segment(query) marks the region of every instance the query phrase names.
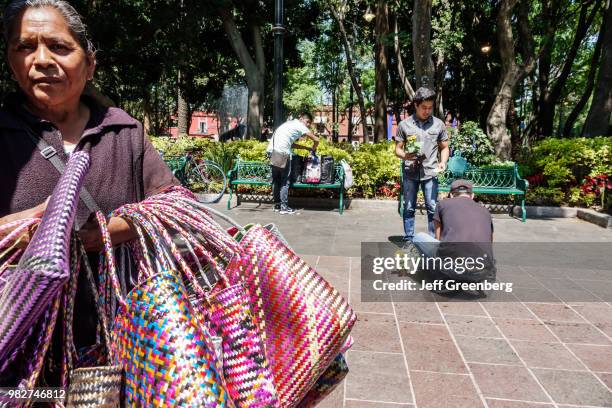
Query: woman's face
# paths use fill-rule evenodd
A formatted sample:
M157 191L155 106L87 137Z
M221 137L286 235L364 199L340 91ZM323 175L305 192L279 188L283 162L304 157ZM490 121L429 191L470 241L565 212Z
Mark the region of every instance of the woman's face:
M95 63L93 56L87 55L71 32L63 16L56 9L48 7L26 9L18 19L11 34L8 46L8 61L14 76L20 87L27 97L29 102L40 108L45 109L67 105L78 101L84 88L86 81L93 78Z

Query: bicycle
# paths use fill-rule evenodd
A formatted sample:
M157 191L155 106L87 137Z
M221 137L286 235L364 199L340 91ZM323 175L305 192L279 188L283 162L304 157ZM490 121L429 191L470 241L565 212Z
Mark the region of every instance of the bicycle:
M207 160L197 161L190 152L183 156L168 156L160 153L162 157L174 175L183 185L194 193L200 202L205 203L215 203L219 201L224 194L227 187L227 177L221 168L217 163Z

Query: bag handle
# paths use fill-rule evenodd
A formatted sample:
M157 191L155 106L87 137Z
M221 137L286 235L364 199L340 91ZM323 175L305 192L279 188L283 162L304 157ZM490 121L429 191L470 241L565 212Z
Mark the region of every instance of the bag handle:
M200 296L204 297L206 296L206 292L201 286L193 273L178 249L174 241L166 229L158 219L145 208L143 208L143 213L148 214L150 220L156 228L164 241L171 249L172 254L189 280L193 283L194 288ZM227 279L211 253L202 246L201 247L207 259L207 260L219 275L222 281L227 285ZM187 240L192 240L189 233L188 233L177 224L173 222L175 229L178 228L180 233L182 229L181 237ZM208 286L212 289L212 285Z
M184 196L181 200L195 207L202 209L211 213L235 227L242 233L246 233L246 231L241 224L240 224L235 220L229 216L217 210L195 200L190 199Z
M39 149L41 156L47 160L56 168L60 175L64 173L65 164L57 154L57 150L45 140L34 132L31 128L21 120L20 121L27 135L34 145ZM93 213L99 211L99 207L93 197L83 185L80 192L80 198L89 210Z
M100 229L104 248L102 257L101 258L101 265L106 268L100 268L99 274L100 276L100 288L104 288L106 284L105 274L109 276L112 289L114 289L114 294L117 300L122 306L127 308L127 303L123 297L120 285L118 281L117 273L114 256L110 235L105 216L100 212L96 212L96 216ZM103 298L103 294L99 292L99 298ZM109 273L104 273L105 270Z
M113 356L110 344L110 327L106 313L105 314L101 294L96 287L94 274L85 249L81 240L77 238L75 241L79 257L79 265L84 265L86 276L93 294L99 319L99 324L97 330L97 342L100 343L100 331L102 331L109 361L113 361ZM103 274L103 271L98 272Z
M199 268L200 273L206 282L209 289L212 290L214 286L208 279L208 277L204 274L203 269L193 249L193 246L201 252L222 281L227 287L228 283L227 277L214 258L211 253L186 230L171 218L167 216L165 212L160 211L155 214L151 209L144 209L149 214L150 219L160 218L156 221L158 227L164 235L167 244L171 246L173 254L183 269L188 278L194 282L194 287L199 294L204 296L206 294L199 284L190 267L188 266L173 240L169 235L160 221L168 225L179 233L179 237L183 239L193 256Z

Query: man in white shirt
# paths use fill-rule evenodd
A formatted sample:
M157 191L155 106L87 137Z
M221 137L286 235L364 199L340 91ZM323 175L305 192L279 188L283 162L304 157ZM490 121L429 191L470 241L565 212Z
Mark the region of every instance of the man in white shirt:
M308 127L313 123L312 114L305 112L299 115L299 119L289 120L277 128L269 142L267 149L268 154L271 156L273 151L287 157L283 167L278 167L272 164L272 184L274 203L274 211L280 211L281 214L292 214L296 211L288 207L288 193L290 184L291 158L294 149L310 150L309 147L295 143L300 138L305 136L313 140L314 143L311 151L315 152L319 144L319 140Z

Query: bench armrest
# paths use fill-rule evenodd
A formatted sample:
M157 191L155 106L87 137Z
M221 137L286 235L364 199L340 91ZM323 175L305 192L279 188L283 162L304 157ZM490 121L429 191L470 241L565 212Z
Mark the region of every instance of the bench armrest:
M529 186L529 182L525 179L521 178L519 173L518 170L518 164L514 163L514 170L516 181L516 187L521 190L526 194L526 192Z

